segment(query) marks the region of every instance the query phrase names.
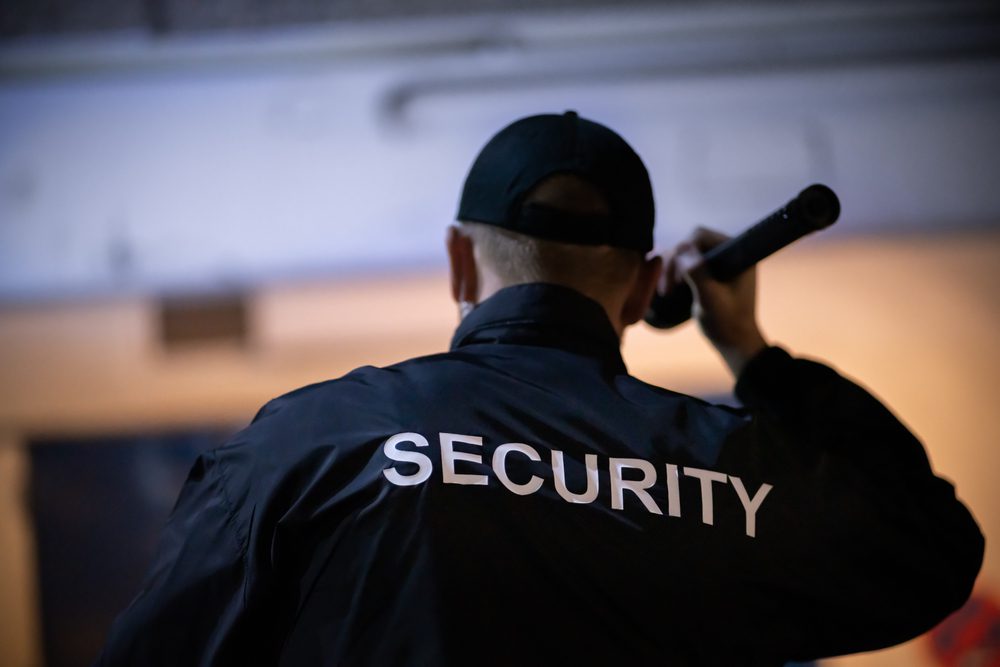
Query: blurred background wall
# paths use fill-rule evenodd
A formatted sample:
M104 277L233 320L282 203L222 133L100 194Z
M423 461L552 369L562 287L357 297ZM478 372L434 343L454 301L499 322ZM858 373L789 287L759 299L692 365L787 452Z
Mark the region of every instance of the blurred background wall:
M0 664L84 664L94 656L113 613L129 601L191 459L247 422L265 400L311 382L445 348L457 318L447 294L443 240L466 168L489 135L520 115L573 108L620 131L647 161L656 193L659 247L669 248L699 223L735 234L813 182L826 182L842 197L842 221L762 264L759 303L765 334L795 352L827 361L872 389L924 440L937 471L955 482L988 536L987 562L976 595L994 601L1000 588L1000 491L1000 424L994 400L1000 263L1000 9L990 2L667 2L448 0L260 3L238 0L207 4L180 0L7 1L0 10ZM732 387L722 364L690 324L665 334L638 327L626 337L625 358L634 375L672 389L725 400ZM828 661L846 666L959 664L954 632L874 654Z

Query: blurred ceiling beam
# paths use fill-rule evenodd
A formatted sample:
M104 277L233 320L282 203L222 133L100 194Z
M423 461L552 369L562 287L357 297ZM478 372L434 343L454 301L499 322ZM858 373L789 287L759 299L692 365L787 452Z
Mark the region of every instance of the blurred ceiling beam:
M84 4L74 0L7 0L0 10L0 37L57 34L83 34L133 29L159 34L290 26L341 21L367 22L426 17L465 16L486 13L556 11L578 13L596 9L623 9L622 4L609 0L408 0L404 2L389 0L338 0L334 2L319 0L288 0L278 3L263 3L252 0L219 0L209 3L192 0L90 0ZM673 10L710 10L721 5L741 6L746 3L695 0L630 0L625 8L665 8ZM843 0L834 4L813 0L784 0L765 5L765 9L795 10L816 7L864 7L864 0Z
M395 108L414 95L433 89L544 81L557 77L700 76L713 73L877 64L992 60L1000 57L1000 5L990 2L787 3L759 5L689 2L643 3L625 8L605 0L569 11L541 3L527 10L484 13L443 11L436 16L405 19L388 12L382 21L337 21L288 26L279 21L255 23L254 39L245 39L245 31L151 30L161 36L150 39L150 31L129 27L101 32L37 30L10 40L12 31L0 29L0 77L15 78L186 67L203 68L266 63L272 66L418 55L499 52L506 56L503 62L473 76L439 76L411 83L395 92ZM168 19L157 18L159 10L149 9L153 25Z

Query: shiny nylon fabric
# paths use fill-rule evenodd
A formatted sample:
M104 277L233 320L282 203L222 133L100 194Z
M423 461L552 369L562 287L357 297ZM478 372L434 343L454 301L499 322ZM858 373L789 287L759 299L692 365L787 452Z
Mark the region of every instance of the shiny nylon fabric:
M451 351L382 368L369 367L274 399L227 446L200 458L186 484L142 593L117 620L99 664L464 665L765 665L884 646L923 632L966 598L982 561L982 535L948 483L932 475L920 443L869 393L822 364L793 358L780 348L766 349L748 365L735 388L747 409L718 406L638 381L627 374L614 332L600 305L564 287L535 284L506 288L476 308L457 329ZM613 460L648 461L657 479L646 491L656 514L634 492L622 492L623 507L614 508ZM388 470L414 481L420 466L390 459L387 442L403 432L424 436L426 447L409 440L401 449L424 454L431 467L427 480L404 487L389 481ZM552 452L561 452L568 490L584 492L587 456L596 457L598 494L591 502L568 502L556 487ZM455 461L453 471L486 484L447 482L444 461L447 434L482 438L482 446L459 442L450 446L481 461ZM754 537L734 477L750 495L771 484L757 511ZM511 451L499 473L493 461L498 448L515 442L530 447L540 460ZM712 522L707 524L701 473L725 477L712 484ZM501 472L516 489L541 478L540 488L521 496L500 479ZM671 464L678 472L676 498L666 484ZM619 473L624 480L636 480L638 468Z

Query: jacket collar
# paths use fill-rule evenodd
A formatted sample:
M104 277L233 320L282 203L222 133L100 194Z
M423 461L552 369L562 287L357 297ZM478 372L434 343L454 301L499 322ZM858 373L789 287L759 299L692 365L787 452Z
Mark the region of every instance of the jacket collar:
M546 283L530 283L503 288L473 309L461 322L452 340L451 349L455 350L466 345L489 343L533 345L558 348L598 358L614 372L627 372L621 356L619 339L602 306L595 301L570 288Z

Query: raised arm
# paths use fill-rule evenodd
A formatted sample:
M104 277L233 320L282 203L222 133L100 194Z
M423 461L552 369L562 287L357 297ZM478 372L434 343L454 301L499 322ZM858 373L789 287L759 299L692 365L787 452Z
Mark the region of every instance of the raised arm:
M713 280L700 268L700 254L726 237L701 228L667 262L667 284L685 279L693 289L698 323L737 378L736 393L753 417L752 438L730 454L741 462L753 459L774 485L769 508L773 532L738 554L740 575L750 580L746 594L749 604L744 642L787 648L787 658L805 659L881 648L913 638L931 627L966 601L982 563L984 540L973 518L955 496L953 486L932 472L922 445L893 414L870 393L824 364L791 357L783 348L769 346L756 324L753 270L727 285Z

